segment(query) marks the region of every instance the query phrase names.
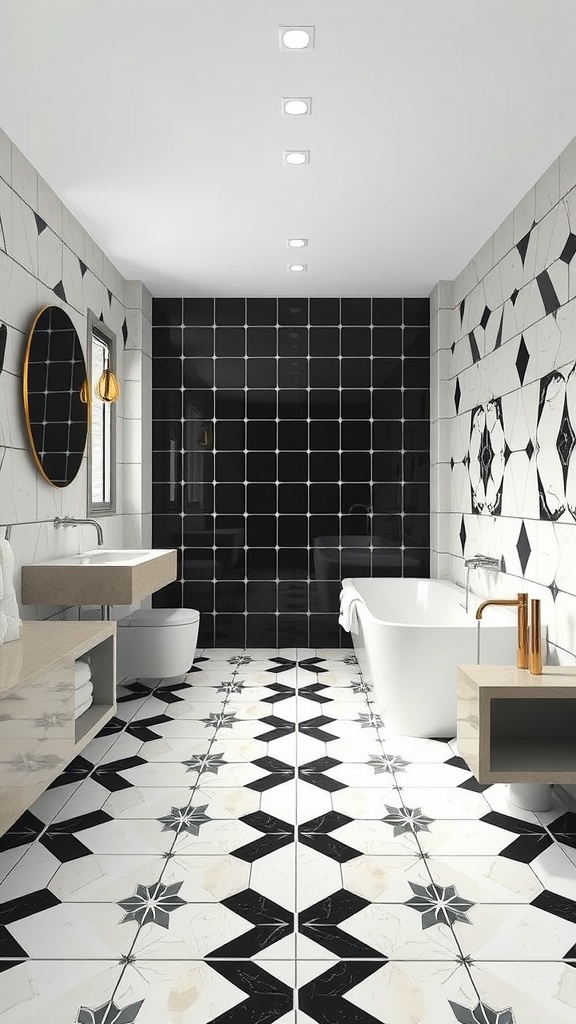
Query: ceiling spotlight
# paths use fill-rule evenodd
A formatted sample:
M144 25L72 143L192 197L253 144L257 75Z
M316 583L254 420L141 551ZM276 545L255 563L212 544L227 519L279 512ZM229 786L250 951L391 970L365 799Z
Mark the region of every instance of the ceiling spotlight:
M284 151L284 160L285 164L294 165L310 164L310 151Z
M283 115L294 116L311 115L311 97L282 97L282 111Z
M314 26L281 26L279 30L279 37L280 49L289 50L309 50L314 48Z
M294 248L307 247L308 243L308 239L304 238L289 238L288 241L288 246Z
M307 265L299 264L288 265L288 270L291 272L305 272L307 269Z

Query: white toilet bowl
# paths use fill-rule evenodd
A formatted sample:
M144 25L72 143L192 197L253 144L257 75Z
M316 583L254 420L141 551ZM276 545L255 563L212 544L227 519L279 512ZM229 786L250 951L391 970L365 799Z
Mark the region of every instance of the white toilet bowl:
M128 676L146 678L171 677L185 674L192 667L198 637L200 613L196 609L182 608L172 609L155 608L138 610L117 622L117 680Z

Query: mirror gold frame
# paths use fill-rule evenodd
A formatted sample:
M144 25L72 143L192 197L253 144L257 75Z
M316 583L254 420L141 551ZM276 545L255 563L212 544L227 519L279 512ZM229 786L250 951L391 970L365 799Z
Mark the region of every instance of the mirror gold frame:
M29 331L24 357L23 372L23 402L26 427L31 452L39 474L54 487L66 487L75 479L82 465L89 430L91 400L84 355L77 331L67 312L61 306L44 306L36 315Z

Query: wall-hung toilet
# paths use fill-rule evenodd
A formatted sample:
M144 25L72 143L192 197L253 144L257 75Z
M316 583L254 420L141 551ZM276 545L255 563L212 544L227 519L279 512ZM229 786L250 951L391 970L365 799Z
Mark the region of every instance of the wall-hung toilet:
M200 614L196 609L183 608L169 609L163 608L139 609L117 623L117 680L127 677L157 678L182 675L189 671L194 659L198 635Z

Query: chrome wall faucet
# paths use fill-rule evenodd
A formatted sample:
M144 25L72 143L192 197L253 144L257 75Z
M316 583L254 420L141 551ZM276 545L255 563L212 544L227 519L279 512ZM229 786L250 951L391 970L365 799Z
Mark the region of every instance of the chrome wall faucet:
M78 519L68 516L62 517L55 517L54 522L55 528L83 525L90 525L94 526L97 532L97 540L98 546L103 546L103 531L101 525L94 519L86 518Z
M496 571L501 571L501 558L494 558L490 556L483 555L478 553L470 558L465 560L464 564L467 569L476 568L494 569Z

